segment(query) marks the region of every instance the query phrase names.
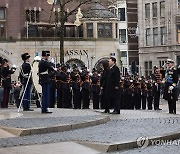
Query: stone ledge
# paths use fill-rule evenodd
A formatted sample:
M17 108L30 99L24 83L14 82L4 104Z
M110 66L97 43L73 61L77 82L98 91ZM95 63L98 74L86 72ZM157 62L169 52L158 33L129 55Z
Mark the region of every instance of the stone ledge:
M17 136L24 136L38 134L43 134L47 133L60 132L72 130L77 129L83 128L91 126L94 126L105 123L109 121L110 121L110 120L109 116L102 116L99 118L94 119L96 120L88 120L78 123L72 124L68 124L58 125L50 127L45 127L29 128L26 129L18 128L4 126L0 126L0 128L8 132Z
M137 141L127 141L116 143L118 142L114 143L107 143L91 142L77 141L77 143L81 144L88 147L92 148L101 152L113 152L117 151L130 150L136 148L138 148ZM180 131L177 131L179 132L166 134L159 136L148 137L149 144L147 145L150 146L153 144L149 141L154 140L173 140L180 139Z

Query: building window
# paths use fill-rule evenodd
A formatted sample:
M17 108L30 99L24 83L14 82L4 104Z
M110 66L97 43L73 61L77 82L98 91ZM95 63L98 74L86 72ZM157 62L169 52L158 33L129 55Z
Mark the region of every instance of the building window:
M6 18L5 13L5 8L0 8L0 38L5 38L5 33L6 35L5 30L5 22Z
M5 8L0 8L0 20L5 20Z
M40 11L38 10L26 10L26 21L31 22L40 22Z
M146 46L150 46L151 42L151 41L150 28L147 28L146 31Z
M153 16L153 17L157 17L157 2L153 3L152 4Z
M178 0L178 6L180 9L180 0Z
M165 1L161 1L163 2L160 2L160 15L161 17L165 17Z
M167 60L159 60L159 67L164 67L165 63L166 65Z
M93 23L87 23L87 37L93 37Z
M177 39L179 45L180 43L180 26L177 26Z
M150 18L150 4L148 3L149 4L145 4L145 18Z
M112 38L112 24L110 23L98 23L98 37L101 38Z
M158 45L158 28L153 28L153 45L156 46Z
M151 74L152 76L152 61L145 61L145 77L148 78Z
M161 27L160 29L161 41L161 45L165 45L166 43L166 28L165 27Z
M126 43L126 29L119 29L119 42L122 43Z
M125 8L118 8L118 17L120 20L121 21L125 21L126 20L125 17Z
M55 11L54 14L55 12L55 23L59 23L60 21L60 15L59 11Z
M4 23L0 23L0 38L5 38L5 24Z

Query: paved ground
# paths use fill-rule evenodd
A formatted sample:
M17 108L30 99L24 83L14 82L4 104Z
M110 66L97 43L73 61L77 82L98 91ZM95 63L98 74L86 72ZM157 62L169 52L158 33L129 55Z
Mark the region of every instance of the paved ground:
M172 114L168 114L167 103L163 101L161 107L163 111L131 110L122 110L120 115L110 115L111 121L105 124L100 125L76 130L56 133L52 133L46 134L36 135L21 137L13 137L0 139L0 147L10 147L8 148L4 148L5 151L14 146L31 145L50 143L57 143L63 141L69 142L70 141L86 141L106 143L114 143L132 140L136 140L139 137L144 136L148 136L148 137L152 136L161 135L169 133L173 133L179 131L180 131L180 102L177 103L177 115ZM100 111L94 112L90 110L64 110L60 109L59 112L62 112L63 118L70 121L74 118L71 117L77 117L73 120L78 120L78 118L84 118L92 117L100 115ZM55 113L50 117L47 115L43 115L38 112L32 113L26 113L22 112L23 116L26 117L27 122L33 121L28 114L31 114L37 117L35 124L37 124L38 118L47 119L45 118L50 118L46 123L55 119L52 123L58 123L59 121L63 122L62 118L58 118L56 113L59 110L55 109ZM125 153L158 153L154 151L162 152L168 152L168 150L163 150L163 146L154 147L156 146L151 146L144 149L138 149L127 151L122 152ZM15 120L15 122L12 120L1 120L0 124L6 124L15 126L23 120L24 120L21 115L18 119L22 120ZM172 153L176 153L180 146L173 146L172 147L164 146L164 149L168 149L168 148L172 149ZM33 125L28 124L30 128ZM29 146L33 149L34 146ZM26 125L24 123L21 127Z
M144 154L176 154L180 153L180 144L180 140L175 140L174 145L162 145L150 146L143 149L139 148L132 150L123 151L119 152L114 152L108 154L141 154L139 153ZM178 143L179 143L179 144L175 144Z

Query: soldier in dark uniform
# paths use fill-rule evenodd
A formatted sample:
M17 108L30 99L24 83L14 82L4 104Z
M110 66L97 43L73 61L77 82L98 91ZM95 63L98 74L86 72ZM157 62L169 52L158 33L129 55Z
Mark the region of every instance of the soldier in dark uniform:
M147 86L145 81L144 80L141 84L141 89L142 93L141 98L142 96L142 109L145 110L146 108L147 92Z
M81 109L81 96L82 98L81 93L81 79L79 71L77 66L75 64L73 67L73 71L71 73L71 81L73 93L73 101L74 109Z
M50 101L51 99L49 106L49 108L54 108L56 103L56 71L55 70L51 70L49 73L51 83L50 84ZM52 63L51 62L52 67L54 67L56 66Z
M91 82L91 87L93 99L93 109L99 109L99 101L100 87L100 76L99 78L97 70L94 70L93 72L93 76L91 78L92 84Z
M23 111L33 111L33 109L30 109L30 105L31 91L32 81L32 77L31 70L32 72L31 64L29 62L30 55L27 53L25 53L21 55L21 57L24 62L21 67L20 70L20 72L19 77L23 86L23 90L25 90L25 92L24 97L22 102L23 106Z
M134 99L135 109L141 109L141 85L139 81L136 81L134 85Z
M71 90L70 79L70 75L67 71L67 67L64 63L64 66L63 64L61 68L62 70L61 76L62 78L62 100L63 108L72 108L71 97Z
M148 79L147 88L147 98L148 106L148 110L152 110L153 94L153 82L151 76L149 80Z
M2 83L1 82L1 70L3 58L1 56L0 59L0 87Z
M83 107L81 108L85 109L89 109L90 101L90 91L91 87L89 74L87 71L82 77L82 97Z
M62 78L61 73L62 75L61 65L59 64L58 63L56 67L57 67L56 77L57 85L57 108L62 108L63 107L62 102L62 95L63 91L62 86Z
M154 101L154 110L163 110L159 108L160 96L160 92L161 86L162 76L157 66L154 66L154 73L152 74L152 78L154 82L153 87Z
M1 73L2 81L2 85L4 89L3 102L1 103L1 107L4 108L8 108L9 96L10 91L11 87L11 74L13 74L14 73L16 69L14 68L9 69L8 59L7 61L7 59L3 59L2 62L2 68Z
M53 68L51 64L48 60L50 55L50 51L42 51L42 57L43 57L39 63L39 74L38 72L39 76L39 83L41 84L42 88L42 103L41 101L42 107L42 113L53 113L49 111L48 112L48 108L50 103L50 82L49 71L52 71L53 69Z
M178 100L177 93L177 89L178 75L177 71L174 66L174 61L171 59L167 59L167 68L165 78L165 82L164 97L166 101L167 99L169 108L169 113L171 113L176 114L176 101Z

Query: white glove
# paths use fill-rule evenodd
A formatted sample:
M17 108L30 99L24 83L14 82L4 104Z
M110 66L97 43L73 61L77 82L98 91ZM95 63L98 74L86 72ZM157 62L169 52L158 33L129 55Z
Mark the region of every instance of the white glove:
M169 86L169 90L171 91L175 88L173 86Z
M57 68L54 68L54 71L57 71Z

